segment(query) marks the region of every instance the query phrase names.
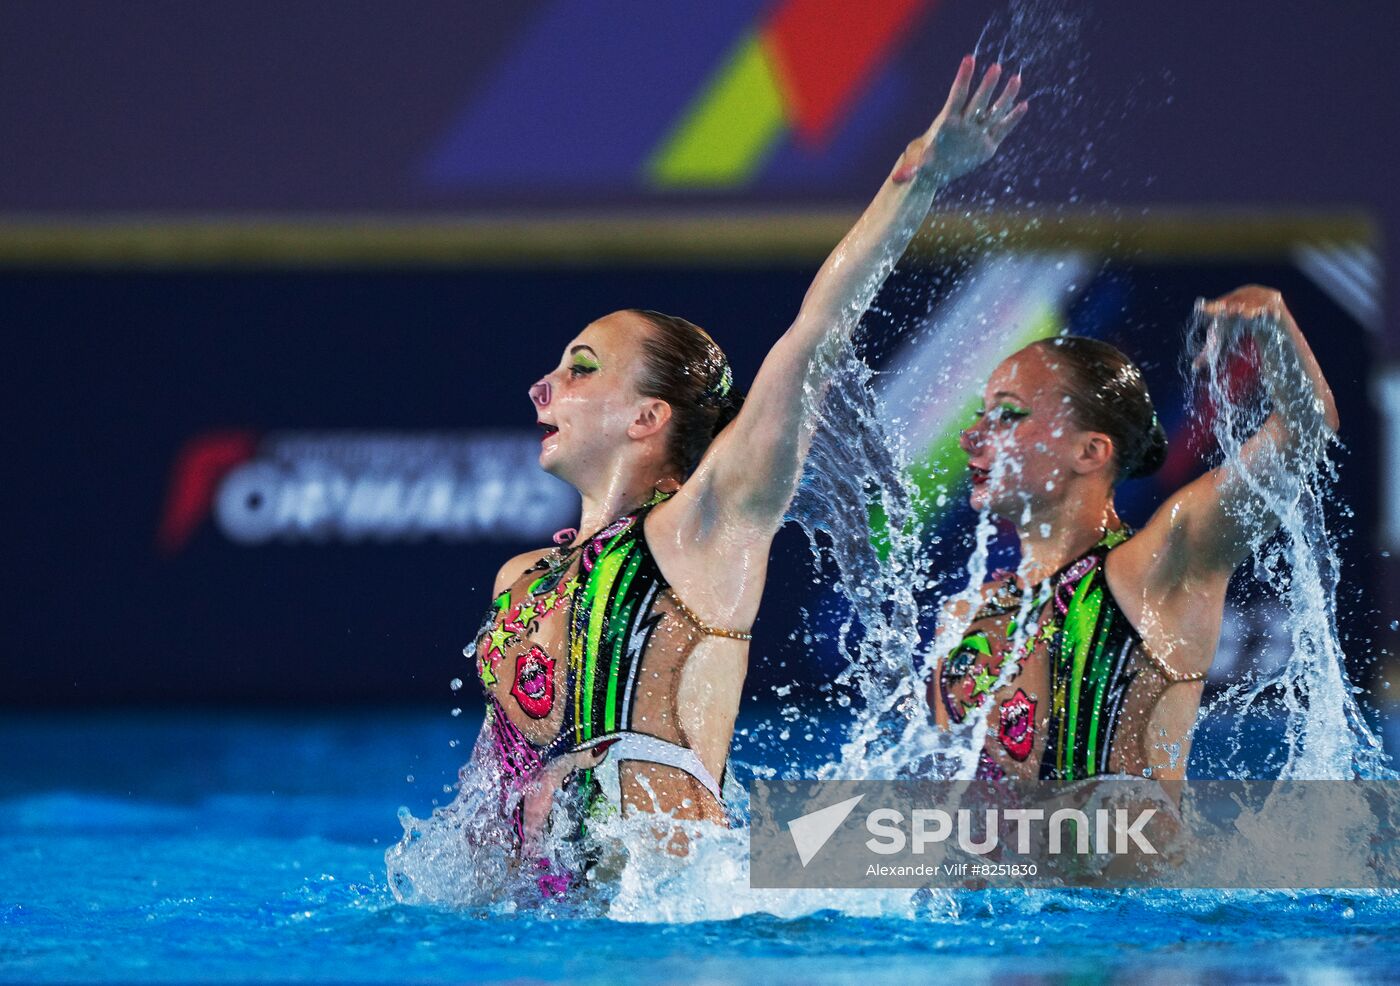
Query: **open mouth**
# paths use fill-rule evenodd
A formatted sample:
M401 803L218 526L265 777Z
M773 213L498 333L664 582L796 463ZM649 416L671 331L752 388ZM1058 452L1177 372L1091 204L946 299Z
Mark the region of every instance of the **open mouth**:
M519 679L520 691L531 700L538 701L544 698L546 691L547 677L543 666L538 664L521 671Z
M559 428L555 425L544 421L537 421L538 425L543 431L541 442L558 433Z
M1023 690L1018 688L1013 697L1001 705L1000 714L999 739L1008 754L1018 761L1024 761L1030 754L1034 741L1034 717L1036 705Z
M971 476L971 482L975 485L982 485L986 483L990 476L990 469L980 468L969 464L968 468Z
M518 657L514 681L511 690L512 695L525 713L532 718L540 719L548 716L552 707L554 692L553 684L554 660L538 647L531 647L529 651Z

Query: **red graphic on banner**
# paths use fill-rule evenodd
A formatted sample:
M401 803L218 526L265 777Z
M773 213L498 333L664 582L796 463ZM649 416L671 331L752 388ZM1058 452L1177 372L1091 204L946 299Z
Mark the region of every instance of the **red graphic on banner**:
M885 0L875 3L850 4L842 0L788 0L776 10L763 32L777 66L786 99L790 120L802 140L815 147L823 144L832 129L845 118L849 105L871 74L884 64L892 48L923 10L930 10L936 5L925 0Z
M257 445L257 437L252 431L227 430L206 433L191 440L180 451L172 469L170 491L163 512L156 543L163 556L172 556L181 550L210 513L215 491L219 483L233 468L252 458Z

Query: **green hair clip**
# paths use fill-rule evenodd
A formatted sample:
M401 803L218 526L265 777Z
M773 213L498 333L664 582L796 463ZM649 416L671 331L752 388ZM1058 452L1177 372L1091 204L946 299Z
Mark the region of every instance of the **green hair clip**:
M731 367L725 359L721 366L721 372L719 381L716 387L717 396L722 399L728 397L733 385L733 377Z
M730 394L733 386L733 374L726 358L721 354L718 359L719 369L719 375L715 383L702 393L698 402L703 406L716 407L722 404Z

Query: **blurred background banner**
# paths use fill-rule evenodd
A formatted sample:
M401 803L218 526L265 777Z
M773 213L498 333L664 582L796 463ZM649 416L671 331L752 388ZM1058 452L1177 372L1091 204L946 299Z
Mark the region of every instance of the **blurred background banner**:
M1098 2L1054 5L922 0L732 0L657 4L631 0L523 0L512 4L300 2L104 3L10 0L0 35L0 126L4 133L0 211L75 219L161 213L280 217L310 213L439 216L444 212L643 210L680 204L753 208L857 206L941 105L959 56L973 48L1024 70L1038 107L1005 170L1036 179L1020 195L1059 205L1097 201L1215 207L1362 208L1393 222L1400 207L1390 188L1400 162L1385 95L1399 82L1395 5L1354 1L1286 6L1264 0L1163 5Z
M1383 674L1400 588L1390 551L1400 548L1400 436L1388 424L1400 410L1400 328L1386 298L1383 247L1400 223L1400 146L1386 94L1398 88L1396 10L1391 4L1026 4L813 0L671 4L562 0L504 4L20 3L0 14L0 310L17 351L8 383L6 635L0 702L10 706L176 703L448 702L500 562L575 519L575 494L534 465L537 437L525 391L586 322L622 306L676 311L713 331L745 384L793 316L816 267L942 101L960 55L974 48L1026 71L1034 112L992 167L955 188L864 323L868 358L887 374L880 394L910 443L931 534L967 527L955 437L991 365L1026 341L1066 329L1111 340L1142 363L1173 441L1161 476L1123 487L1124 516L1137 523L1209 453L1188 424L1179 373L1183 326L1193 301L1253 280L1282 288L1336 389L1344 427L1337 523L1344 530L1342 614L1355 676ZM840 621L800 534L783 534L754 648L753 689L831 677L841 659L808 633ZM1224 681L1251 655L1270 661L1270 602L1240 587L1214 675ZM953 360L966 387L953 394L919 387ZM980 344L953 350L947 340L972 325ZM948 569L964 546L945 535Z

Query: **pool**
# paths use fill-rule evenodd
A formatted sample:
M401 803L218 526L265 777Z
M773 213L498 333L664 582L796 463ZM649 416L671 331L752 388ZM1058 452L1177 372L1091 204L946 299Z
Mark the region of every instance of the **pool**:
M682 900L670 910L690 917L670 923L613 920L563 911L505 914L400 905L385 885L384 850L401 836L395 809L406 804L422 816L434 798L444 802L478 722L435 712L372 710L294 715L189 712L10 715L0 726L0 804L9 823L0 839L0 979L7 982L102 981L334 981L572 983L900 983L923 981L1054 983L1108 978L1136 982L1366 982L1391 980L1400 964L1400 900L1382 892L1088 892L960 891L894 908L847 894L845 905L782 918L760 912L720 921Z

